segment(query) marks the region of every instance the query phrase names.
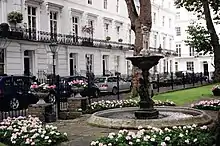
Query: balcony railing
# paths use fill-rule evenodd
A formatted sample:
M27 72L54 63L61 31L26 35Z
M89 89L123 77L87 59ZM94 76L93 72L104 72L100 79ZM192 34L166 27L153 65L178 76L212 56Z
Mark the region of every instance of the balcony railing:
M103 40L96 39L92 38L82 37L71 34L65 34L51 33L43 31L37 31L33 29L28 29L12 28L14 29L10 29L10 30L6 36L10 39L23 40L31 41L36 42L41 42L46 43L57 42L58 44L67 45L81 46L94 47L112 49L131 50L133 46L134 45L123 43L115 42ZM3 36L2 32L0 30L0 36Z
M24 40L36 42L41 42L46 43L57 42L58 44L67 45L82 46L93 47L111 49L129 50L133 50L134 49L134 45L132 44L128 44L124 43L116 42L109 41L96 39L92 38L84 37L77 36L73 34L61 34L53 33L42 31L37 31L34 29L27 29L15 28L11 28L10 31L5 34L4 35L2 31L0 31L0 37L3 36L7 36L9 39ZM154 54L163 54L164 56L168 56L172 55L176 56L176 52L172 50L165 49L159 48L154 48L150 47L150 52Z

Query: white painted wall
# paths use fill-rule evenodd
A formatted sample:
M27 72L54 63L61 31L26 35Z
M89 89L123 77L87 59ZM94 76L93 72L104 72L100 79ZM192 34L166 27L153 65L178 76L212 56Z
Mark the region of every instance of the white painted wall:
M181 9L175 9L177 10L175 11L180 13L180 18L175 20L175 27L180 27L181 29L181 36L176 36L176 33L175 36L175 44L181 44L181 57L175 57L175 62L178 62L178 70L181 71L185 71L187 70L186 63L189 62L193 61L194 63L194 72L204 72L203 63L205 60L208 64L209 73L214 71L214 67L212 66L214 59L213 61L213 56L208 54L206 55L202 55L195 52L194 55L195 56L190 56L190 49L188 45L187 47L184 41L185 40L187 40L187 37L188 35L186 31L191 22L196 22L201 24L199 25L203 25L206 29L206 24L204 20L199 20L197 19L197 15L191 12L189 12L183 8L179 8ZM218 27L220 26L215 25L217 33L219 31Z
M103 8L103 0L94 0L92 5L88 4L86 0L13 0L0 0L0 23L7 22L7 14L12 11L20 11L23 15L24 19L22 24L18 24L21 26L28 22L27 7L29 5L37 8L37 31L43 31L50 32L49 17L49 11L58 11L58 33L64 34L68 34L72 33L72 17L75 16L79 17L79 35L84 36L81 30L83 26L87 24L89 19L94 19L94 38L99 39L105 39L104 32L104 23L106 20L110 21L109 36L111 37L111 41L118 41L116 33L116 26L121 25L119 38L123 38L123 43L134 43L134 34L132 31L131 42L129 42L129 37L130 21L128 17L127 8L126 4L124 0L119 0L119 11L116 13L116 0L108 0L107 10ZM114 56L116 55L120 56L120 67L119 71L123 74L126 74L128 69L125 57L132 56L133 52L131 51L126 51L101 48L94 48L79 46L60 46L57 63L57 72L62 76L69 75L69 53L78 53L77 62L78 68L77 66L78 71L86 69L85 54L94 54L94 66L93 70L96 75L102 75L102 55L109 55L109 66L108 70L114 70ZM51 63L51 55L48 55L48 46L42 43L23 41L18 41L14 40L5 51L6 58L5 61L5 73L10 74L23 74L24 65L23 60L24 56L23 54L24 50L31 50L34 52L33 57L33 74L37 75L38 70L42 70L49 71L48 63ZM172 0L166 0L163 5L160 0L152 0L152 19L155 12L156 14L155 23L153 23L151 35L150 46L158 48L161 43L163 49L175 50L174 43L175 11ZM166 37L165 44L164 47L162 37ZM157 34L156 45L154 39L154 34ZM164 26L162 24L162 19L165 15ZM170 26L169 23L169 18L170 20ZM163 72L162 69L159 71Z

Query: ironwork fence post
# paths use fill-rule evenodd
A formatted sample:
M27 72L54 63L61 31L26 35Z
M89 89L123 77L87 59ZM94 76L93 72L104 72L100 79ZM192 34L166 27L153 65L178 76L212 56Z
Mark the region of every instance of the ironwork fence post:
M91 103L91 98L90 94L91 88L91 72L87 72L88 84L88 99L90 105Z
M209 84L210 82L210 73L208 71L208 77L207 78Z
M182 75L183 88L185 88L185 76L183 72Z
M200 74L200 80L202 86L203 84L203 80L202 71Z
M159 94L160 90L160 78L159 80L160 77L158 73L157 75L157 91Z
M60 105L60 86L61 88L60 83L60 77L58 74L56 77L56 97L55 95L56 99L57 103L56 101L57 105L57 108L56 113L57 111L56 115L59 120Z
M171 83L172 91L174 88L174 81L173 76L173 72L171 72Z
M195 74L193 70L192 77L192 83L194 87L195 85Z
M119 89L120 91L119 86L119 73L117 73L117 90L118 88L117 93L117 99L120 100L120 96Z

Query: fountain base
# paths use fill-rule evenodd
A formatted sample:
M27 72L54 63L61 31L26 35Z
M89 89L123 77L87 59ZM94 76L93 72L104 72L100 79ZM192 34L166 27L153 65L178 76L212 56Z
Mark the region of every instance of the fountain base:
M138 119L157 119L159 117L159 113L158 110L157 110L153 108L149 109L140 109L136 111L135 112L135 117Z

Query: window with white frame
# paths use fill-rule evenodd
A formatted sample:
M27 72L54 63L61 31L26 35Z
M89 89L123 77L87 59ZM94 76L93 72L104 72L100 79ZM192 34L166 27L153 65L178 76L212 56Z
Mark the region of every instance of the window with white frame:
M172 22L170 17L169 20L169 28L171 28L171 22Z
M172 65L173 61L171 59L170 62L170 72L173 72L173 63Z
M156 24L156 12L154 12L153 15L153 24Z
M36 7L28 6L28 29L30 29L32 31L36 31L36 21L37 23L36 18Z
M131 29L129 29L129 42L131 45Z
M86 61L86 71L91 72L93 72L94 65L93 60L93 54L87 54L85 55Z
M102 1L104 2L103 6L104 4L104 9L108 9L107 8L108 3L107 0Z
M194 62L186 62L187 70L188 71L194 71Z
M77 73L77 58L78 54L76 53L70 53L69 58L69 63L70 67L69 65L70 69L70 76L78 74Z
M194 56L194 48L190 47L189 48L189 56Z
M176 44L176 52L178 57L181 57L181 44Z
M117 39L121 38L120 37L120 26L116 26L116 31Z
M92 6L92 0L88 0L88 4L91 4Z
M93 37L95 30L95 23L94 25L95 21L90 19L89 21L88 19L88 25L92 30L91 36L92 35Z
M164 58L163 63L163 69L164 73L166 73L166 69L167 67L166 68L167 63L166 65L166 60Z
M119 72L120 64L120 56L114 56L115 67L115 71L118 72Z
M72 27L73 33L74 35L78 36L79 22L79 18L77 17L72 17L72 19L73 29Z
M166 37L164 35L163 40L163 49L166 49Z
M174 28L176 29L176 36L181 36L181 28L179 27Z
M104 23L104 34L106 38L109 34L108 35L109 31L109 24L108 23Z
M119 12L119 0L117 0L116 3L116 12Z
M169 42L169 48L171 51L172 47L172 39L170 37Z
M154 48L158 47L157 46L157 34L154 34Z
M175 72L178 72L178 62L175 62Z
M163 16L162 19L162 26L165 26L165 16Z
M57 24L58 18L57 17L58 13L53 11L50 11L50 30L51 34L57 34Z
M180 12L176 12L176 19L179 20L180 18Z

